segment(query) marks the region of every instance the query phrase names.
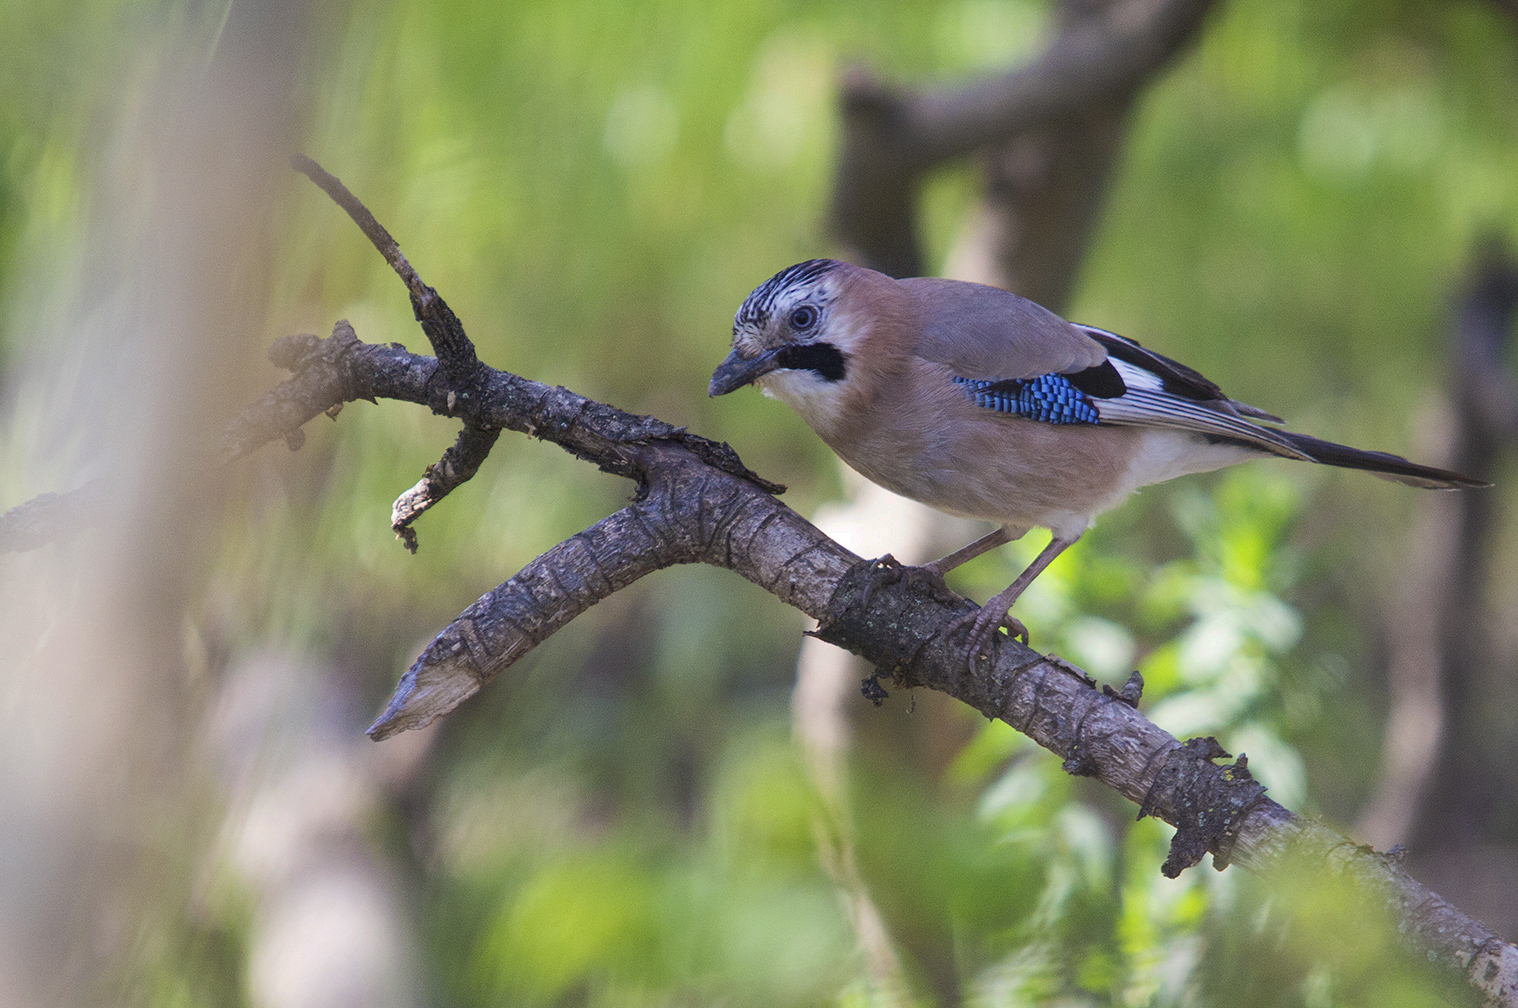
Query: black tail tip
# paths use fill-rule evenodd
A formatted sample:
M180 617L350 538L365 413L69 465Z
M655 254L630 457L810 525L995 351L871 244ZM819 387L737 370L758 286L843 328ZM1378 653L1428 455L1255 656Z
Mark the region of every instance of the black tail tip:
M1400 456L1384 452L1363 450L1292 432L1279 432L1287 441L1322 464L1367 471L1379 477L1419 488L1452 490L1488 488L1494 484L1452 471L1416 463Z

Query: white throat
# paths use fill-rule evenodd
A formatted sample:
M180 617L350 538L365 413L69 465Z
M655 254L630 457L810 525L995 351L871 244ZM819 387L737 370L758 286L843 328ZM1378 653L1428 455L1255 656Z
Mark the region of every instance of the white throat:
M814 371L784 369L771 372L761 377L758 382L765 395L778 399L792 408L815 430L823 436L835 428L843 413L844 393L842 381L830 382L820 378Z

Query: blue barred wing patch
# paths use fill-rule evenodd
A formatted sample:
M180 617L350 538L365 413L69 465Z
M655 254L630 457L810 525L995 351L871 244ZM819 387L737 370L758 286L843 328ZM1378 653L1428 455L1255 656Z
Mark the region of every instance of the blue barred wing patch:
M963 387L977 406L1042 422L1057 424L1085 423L1098 424L1101 417L1090 399L1062 375L1048 374L1033 379L991 380L971 379L956 376L952 379Z

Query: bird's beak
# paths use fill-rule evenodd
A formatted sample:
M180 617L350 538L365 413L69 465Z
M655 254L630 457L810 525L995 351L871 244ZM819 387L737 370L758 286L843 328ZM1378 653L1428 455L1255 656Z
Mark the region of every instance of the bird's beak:
M770 350L752 358L743 358L735 348L713 373L709 387L709 396L714 397L726 394L751 383L760 377L780 367L777 361L778 350Z

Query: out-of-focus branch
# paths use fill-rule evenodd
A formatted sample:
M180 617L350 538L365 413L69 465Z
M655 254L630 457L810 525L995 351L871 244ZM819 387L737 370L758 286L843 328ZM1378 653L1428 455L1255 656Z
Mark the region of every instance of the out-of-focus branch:
M81 1005L162 998L172 986L185 999L216 1000L207 971L223 965L219 941L210 955L192 908L190 861L216 815L194 729L217 670L187 646L207 605L206 577L237 487L195 442L234 406L255 397L245 351L263 338L271 288L268 226L277 218L278 166L303 125L324 27L342 20L301 0L237 0L213 53L206 53L202 19L143 4L119 9L111 27L128 46L108 60L121 87L92 94L45 86L48 103L88 110L89 130L69 141L72 197L89 210L53 221L88 254L67 270L52 269L17 305L48 306L37 344L68 365L69 407L35 414L51 434L34 446L49 451L49 468L70 460L99 472L98 483L11 514L1 525L49 514L47 539L58 542L92 521L98 530L65 547L5 559L0 625L8 702L0 736L0 811L8 883L0 887L0 963L6 1004ZM46 355L22 361L7 387L50 388L60 378ZM43 536L11 546L38 546Z
M1482 712L1491 706L1488 686L1471 684L1483 668L1500 667L1490 660L1482 599L1491 552L1492 501L1484 495L1430 495L1420 498L1406 580L1388 632L1391 709L1387 721L1380 783L1361 818L1362 832L1374 842L1387 845L1409 841L1422 804L1427 803L1418 847L1432 850L1449 845L1468 821L1469 795L1506 763L1480 755L1490 729ZM1436 464L1494 479L1500 454L1518 437L1518 387L1507 359L1513 313L1518 309L1518 267L1498 242L1487 241L1479 248L1470 279L1458 297L1448 335L1455 401L1422 426L1430 440L1421 453ZM1429 782L1442 769L1444 786L1431 791ZM1505 793L1510 787L1499 779L1495 787Z
M1106 201L1109 182L1126 138L1132 103L1127 97L1113 103L1094 107L1071 119L1027 129L1016 137L983 153L985 185L979 204L945 266L944 274L1013 290L1059 313L1066 310Z
M1518 0L1492 0L1492 3L1498 8L1518 20Z
M917 185L926 172L948 160L1005 143L1031 129L1110 118L1114 110L1124 110L1148 79L1191 40L1212 4L1211 0L1118 0L1108 3L1079 0L1066 5L1057 34L1042 54L1024 66L962 86L914 91L892 87L860 69L845 78L842 97L843 141L834 182L833 217L836 230L864 264L898 277L923 273L914 215Z
M967 86L928 92L915 96L906 105L906 127L914 143L910 153L922 166L959 156L988 143L1002 142L1032 123L1052 120L1142 86L1149 75L1187 43L1212 5L1211 0L1126 0L1101 5L1087 1L1068 10L1060 32L1043 54L1026 66Z
M104 496L102 481L95 480L67 493L46 493L11 508L0 515L0 552L24 551L34 549L49 543L70 541L94 521L95 511Z
M437 735L415 732L396 748L370 746L354 732L358 683L331 663L272 652L247 655L229 668L207 722L200 759L219 769L229 811L215 857L219 877L231 870L250 899L245 918L246 965L242 972L250 1003L266 1008L311 1008L333 1004L391 1008L423 1002L416 915L404 893L403 863L395 863L375 840L374 820L405 801L404 793L415 786ZM254 740L277 735L278 745L259 745Z
M1356 833L1382 849L1405 843L1429 781L1446 724L1440 688L1447 658L1440 643L1445 606L1461 573L1455 566L1461 525L1459 495L1421 494L1411 532L1406 572L1386 623L1388 647L1387 674L1390 707L1384 728L1379 782L1357 821ZM1452 467L1453 420L1445 410L1424 426L1417 456L1436 466Z
M1489 432L1489 440L1510 440L1518 438L1518 389L1508 357L1511 340L1511 323L1518 306L1518 265L1500 241L1489 240L1480 247L1470 281L1459 300L1456 322L1449 335L1456 366L1455 382L1462 410L1469 414L1469 425ZM1491 457L1472 457L1469 463L1493 466ZM1486 445L1469 448L1466 452L1477 452Z
M869 670L857 657L810 636L800 644L792 700L793 733L818 799L811 815L819 862L834 884L847 912L866 966L872 997L886 1008L911 1003L911 985L887 921L858 868L851 794L847 779L853 732L848 715L850 697L857 695L861 679ZM841 466L847 501L825 507L812 518L827 535L863 555L874 555L891 546L911 564L931 559L935 527L956 521L877 486ZM901 952L917 955L922 974L942 990L939 998L948 1005L957 1001L954 978L924 962L924 957L905 940Z

